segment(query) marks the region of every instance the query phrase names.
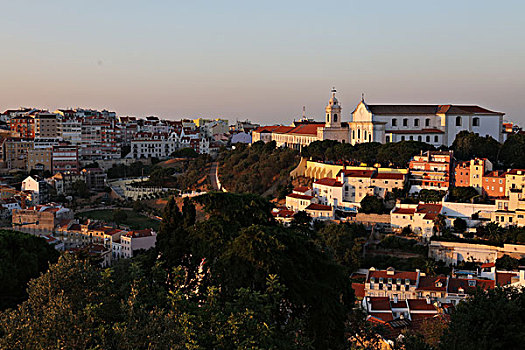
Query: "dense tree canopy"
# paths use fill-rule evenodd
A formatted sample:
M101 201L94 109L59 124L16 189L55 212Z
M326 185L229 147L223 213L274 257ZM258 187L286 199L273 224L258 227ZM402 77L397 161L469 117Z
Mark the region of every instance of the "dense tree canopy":
M279 186L283 186L288 183L289 173L299 164L300 158L297 151L287 148L276 148L276 144L274 141L267 143L260 141L250 145L237 144L235 149L231 151L222 151L219 157L220 169L219 174L222 185L230 192L245 193L253 193L261 195L266 194L277 196Z
M29 280L36 277L47 269L49 263L53 263L57 261L59 255L57 251L42 238L20 232L0 230L0 310L10 307L14 307L23 300L27 296L25 290Z
M360 205L361 203L360 212L362 212L368 214L373 213L378 214L382 214L386 212L386 209L384 203L382 199L378 197L370 195L367 195L362 199Z
M353 146L346 143L340 143L336 141L327 140L325 141L315 141L308 146L303 148L301 154L304 157L310 157L315 160L338 162L336 161L350 161L363 162L372 165L378 162L385 166L393 165L394 166L408 166L408 162L414 155L418 154L422 151L435 150L433 146L422 142L412 141L403 141L395 143L379 144L381 143L365 143L357 144Z
M451 148L454 152L454 155L457 160L469 160L476 157L484 158L488 158L491 162L496 163L497 161L498 154L501 144L490 136L482 137L475 133L466 131L461 131L456 136Z

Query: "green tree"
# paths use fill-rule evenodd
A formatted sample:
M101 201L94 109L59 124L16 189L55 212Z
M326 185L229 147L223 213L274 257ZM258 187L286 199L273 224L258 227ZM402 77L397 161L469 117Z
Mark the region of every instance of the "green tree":
M459 233L462 233L466 231L467 227L467 223L464 219L460 218L456 218L453 223L454 230Z
M10 307L14 307L27 297L26 290L27 284L31 278L35 278L41 273L47 270L49 263L55 263L58 259L59 253L42 238L25 233L5 230L0 230L0 287L0 310Z
M82 198L87 198L90 196L90 192L85 181L80 180L76 180L72 185L72 190L74 195L79 197Z
M121 224L125 222L128 218L126 211L119 209L113 211L113 216L112 214L113 221L117 224Z
M496 163L497 161L498 154L501 144L490 136L483 137L473 132L464 131L458 133L451 147L454 152L455 158L459 160L469 160L476 157L483 158L488 158L491 162Z
M360 211L367 214L374 213L379 214L383 214L386 210L384 203L382 199L375 196L367 195L361 201L361 206Z
M525 168L525 134L517 133L509 136L501 148L499 160L503 163L506 168L523 169Z
M354 271L358 269L360 265L362 252L362 238L366 237L367 232L363 225L357 224L342 223L340 224L328 224L319 231L319 240L321 245L327 247L333 255L335 260L342 265L346 266L350 271Z
M512 288L498 289L487 291L479 291L467 301L459 303L451 316L449 326L442 338L441 349L460 349L464 350L475 349L519 349L525 342L525 296L522 291Z
M450 200L452 201L464 203L469 203L474 197L478 197L479 195L478 191L473 187L454 187L450 192Z

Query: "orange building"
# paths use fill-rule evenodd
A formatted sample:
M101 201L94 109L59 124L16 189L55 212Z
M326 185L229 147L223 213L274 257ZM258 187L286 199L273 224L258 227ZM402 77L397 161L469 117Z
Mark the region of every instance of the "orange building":
M491 171L493 172L486 173L483 177L482 181L483 187L483 192L487 194L488 196L493 197L501 197L505 196L506 177L505 179L506 172L502 171Z

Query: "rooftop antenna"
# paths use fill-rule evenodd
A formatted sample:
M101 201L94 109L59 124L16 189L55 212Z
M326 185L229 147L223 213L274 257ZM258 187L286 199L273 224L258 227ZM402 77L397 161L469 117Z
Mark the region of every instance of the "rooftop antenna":
M335 96L336 91L335 87L332 87L331 93L332 91L333 96Z
M364 102L365 97L365 93L364 92L360 95L362 95L362 97L361 101Z
M305 106L303 106L302 118L305 119Z

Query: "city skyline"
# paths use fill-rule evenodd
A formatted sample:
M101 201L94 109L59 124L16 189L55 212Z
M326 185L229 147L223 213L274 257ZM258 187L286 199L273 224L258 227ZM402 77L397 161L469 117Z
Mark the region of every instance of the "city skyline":
M106 4L53 2L34 3L28 9L27 4L7 3L0 5L6 15L1 36L4 52L0 69L0 110L24 106L50 109L76 107L113 110L122 115L146 116L151 115L172 119L184 117L220 117L232 120L249 119L263 124L288 123L301 116L304 105L308 116L321 120L332 86L336 87L343 109L343 120L348 121L363 92L368 103L425 104L471 104L506 113L505 119L524 124L525 69L520 63L525 57L525 49L518 44L525 28L519 16L525 5L514 1L501 4L479 2L422 4L412 1L398 3L378 2L373 5L356 2L309 3L301 2L250 4L229 2L220 4L188 3L181 4L125 2L116 1Z

